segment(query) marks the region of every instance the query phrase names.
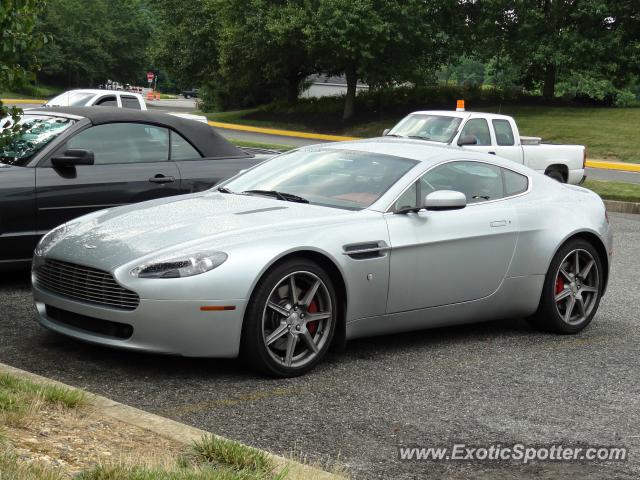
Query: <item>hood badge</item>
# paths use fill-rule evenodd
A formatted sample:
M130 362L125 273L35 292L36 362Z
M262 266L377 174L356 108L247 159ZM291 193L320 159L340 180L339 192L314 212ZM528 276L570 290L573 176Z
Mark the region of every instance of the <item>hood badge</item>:
M97 248L96 245L86 244L84 244L84 247L88 249L95 249Z

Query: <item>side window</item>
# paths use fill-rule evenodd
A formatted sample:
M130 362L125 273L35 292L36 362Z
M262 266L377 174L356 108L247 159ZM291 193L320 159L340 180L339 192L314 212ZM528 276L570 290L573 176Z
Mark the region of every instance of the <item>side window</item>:
M122 107L124 108L135 109L140 110L141 108L139 100L137 98L129 96L121 96Z
M418 195L418 185L419 184L415 183L405 191L398 199L395 203L393 210L396 211L406 208L413 208L417 207L419 203L422 204L422 202L419 202Z
M486 120L481 118L469 120L465 125L462 131L461 136L470 135L476 137L478 146L491 146L491 139L490 132L488 124Z
M171 130L171 153L170 158L175 161L184 160L197 159L202 158L201 154L185 139L181 135Z
M502 169L504 178L504 182L505 196L511 196L519 194L525 192L528 188L528 178L525 176L508 169Z
M448 163L434 168L425 174L421 180L421 194L424 196L436 190L452 190L461 192L466 195L468 204L470 204L503 198L503 186L502 173L499 167L485 163L477 162L466 162L462 161Z
M513 146L515 143L513 131L509 121L495 119L492 121L495 132L496 137L496 141L499 146Z
M118 107L117 100L115 96L106 96L101 98L94 104L98 106Z
M149 125L133 123L112 123L92 127L81 132L67 142L66 149L84 149L92 151L95 157L95 164L114 164L168 161L169 145L169 134L167 129Z

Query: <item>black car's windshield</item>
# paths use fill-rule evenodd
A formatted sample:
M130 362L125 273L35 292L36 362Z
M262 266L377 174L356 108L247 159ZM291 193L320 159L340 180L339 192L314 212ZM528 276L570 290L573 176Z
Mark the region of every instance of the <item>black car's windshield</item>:
M359 210L372 204L418 162L413 160L387 155L366 152L335 149L322 149L307 151L296 151L281 155L258 166L224 185L224 192L270 195L281 200L294 201L345 209Z
M443 115L423 114L412 114L406 117L391 130L388 135L404 137L415 139L421 139L444 143L449 143L455 135L462 119Z
M60 117L44 115L34 115L24 114L17 123L22 127L18 132L12 133L8 139L4 139L0 144L0 163L12 165L22 166L26 165L33 156L69 127L76 122L72 119Z

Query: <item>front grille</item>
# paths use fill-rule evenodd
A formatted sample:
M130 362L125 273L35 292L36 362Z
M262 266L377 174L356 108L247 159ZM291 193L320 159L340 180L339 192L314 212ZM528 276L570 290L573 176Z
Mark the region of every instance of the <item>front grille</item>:
M62 324L73 327L77 329L112 337L119 339L127 339L131 337L133 333L133 328L131 325L94 318L59 309L50 305L46 305L46 313L48 317Z
M56 260L47 259L43 265L36 270L35 275L38 286L57 294L77 301L86 302L121 310L134 311L139 306L139 298L137 294L120 286L115 281L112 275L108 272L93 268Z

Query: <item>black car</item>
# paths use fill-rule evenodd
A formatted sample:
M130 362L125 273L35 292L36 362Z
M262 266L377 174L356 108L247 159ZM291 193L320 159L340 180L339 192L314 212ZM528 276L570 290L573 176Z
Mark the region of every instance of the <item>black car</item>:
M194 98L198 98L199 89L195 88L184 90L181 93L185 99Z
M163 197L202 191L227 178L268 158L274 154L242 150L231 144L205 123L160 113L101 107L53 108L25 111L20 120L25 129L7 146L0 147L0 269L27 264L40 237L51 229L71 219L96 210Z

